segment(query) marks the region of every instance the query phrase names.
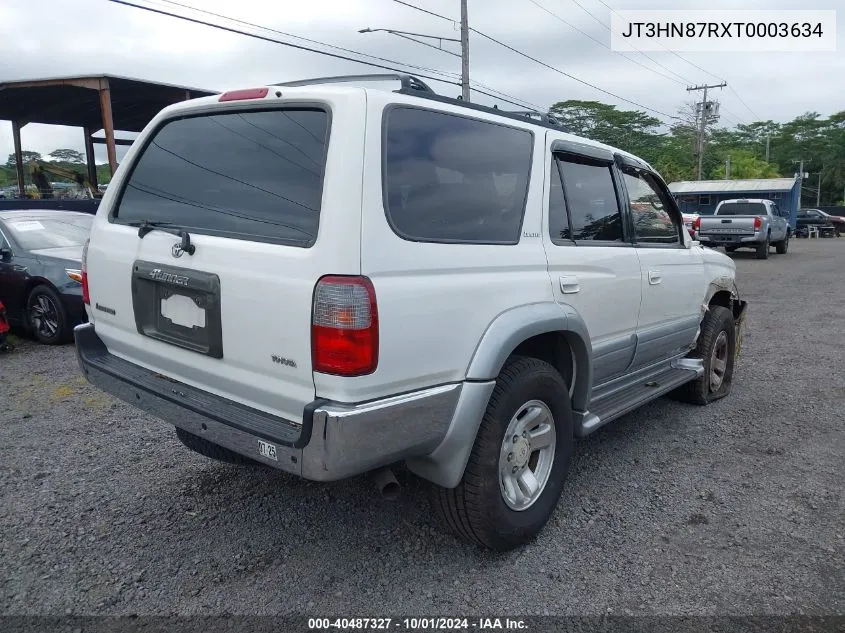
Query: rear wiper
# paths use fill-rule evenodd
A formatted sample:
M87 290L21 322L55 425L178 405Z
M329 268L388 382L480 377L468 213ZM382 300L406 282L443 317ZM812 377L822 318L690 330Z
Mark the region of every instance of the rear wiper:
M172 234L181 237L181 250L192 256L195 251L195 246L191 243L189 233L183 228L172 223L157 221L144 220L139 222L132 222L128 225L138 227L138 237L141 239L154 230L158 230Z

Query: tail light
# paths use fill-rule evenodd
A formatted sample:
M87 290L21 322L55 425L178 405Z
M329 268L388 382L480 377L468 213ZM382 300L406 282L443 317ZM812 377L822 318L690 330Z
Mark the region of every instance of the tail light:
M701 217L697 216L694 221L693 224L693 228L695 231L699 231L701 223Z
M758 216L754 218L754 229L757 230L761 229L762 225L762 218Z
M312 311L312 365L315 372L349 377L369 374L376 370L378 359L378 314L374 287L368 278L357 276L327 276L320 279L315 287Z
M90 305L90 300L87 270L87 255L90 239L86 239L83 247L81 261L81 272L82 296L84 304Z

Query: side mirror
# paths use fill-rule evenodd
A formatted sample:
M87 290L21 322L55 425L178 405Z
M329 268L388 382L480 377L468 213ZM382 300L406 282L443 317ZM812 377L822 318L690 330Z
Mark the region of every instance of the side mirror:
M6 247L2 247L0 250L0 261L6 262L10 261L12 257L12 250Z

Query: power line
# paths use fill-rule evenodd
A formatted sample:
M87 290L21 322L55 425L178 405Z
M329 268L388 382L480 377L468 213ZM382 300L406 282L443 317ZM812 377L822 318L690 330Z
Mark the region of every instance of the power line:
M624 59L656 74L681 85L685 85L685 82L681 81L643 64L634 59L623 54L622 52L614 50L605 43L591 36L591 35L575 26L560 16L539 3L535 0L527 0L531 3L576 31L603 47L618 55Z
M608 91L548 64L521 51L474 28L469 28L472 32L501 46L517 54L571 79L598 91L630 104L671 119L677 119L677 116L671 115ZM395 2L451 22L455 22L447 17L415 6L401 0L392 0Z
M108 0L111 2L190 22L268 42L351 62L400 73L407 73L402 68L353 58L343 55L276 39L255 33L253 33L191 17L170 12L158 8L136 4L127 0ZM527 104L510 99L494 95L484 90L477 90L480 94L524 108ZM428 79L452 85L460 86L460 82L418 73L419 78ZM413 67L413 66L400 61L386 60L395 65ZM186 8L202 12L204 11L185 5L179 5ZM359 55L373 57L356 51L349 51ZM232 18L217 15L223 19L232 20ZM444 71L429 71L445 75ZM331 47L333 46L312 40L322 45ZM259 28L265 28L258 25L250 25ZM174 2L170 4L179 4ZM251 24L240 21L245 24Z
M633 49L654 63L680 79L686 84L690 84L689 80L675 72L671 69L653 58L644 52L632 46ZM580 8L606 29L612 33L612 28L581 4L578 0L572 0L573 3Z
M721 82L725 82L724 78L717 75L709 71L681 55L676 51L667 48L658 42L658 45L666 51L693 67L715 79ZM754 117L757 121L762 120L746 103L732 86L728 86L729 90L733 93L742 104ZM603 0L597 0L613 13L617 12Z
M741 97L733 88L729 87L729 88L742 104L754 117L756 122L762 120L747 104Z
M260 25L181 3L174 0L158 0L161 2L199 13L226 20L238 24L263 30L310 43L380 61L409 67L415 69L442 75L453 75L457 78L458 74L441 71L427 67L414 65L409 63L401 62L365 53L300 36ZM130 3L119 2L122 4L128 4Z

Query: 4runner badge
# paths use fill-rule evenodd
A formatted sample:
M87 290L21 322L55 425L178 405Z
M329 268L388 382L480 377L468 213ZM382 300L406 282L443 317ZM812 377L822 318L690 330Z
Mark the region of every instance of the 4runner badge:
M182 286L188 286L189 277L165 272L160 269L153 269L149 274L150 277L155 280Z
M183 255L184 251L182 247L181 242L176 242L171 249L171 253L173 257L178 258Z

